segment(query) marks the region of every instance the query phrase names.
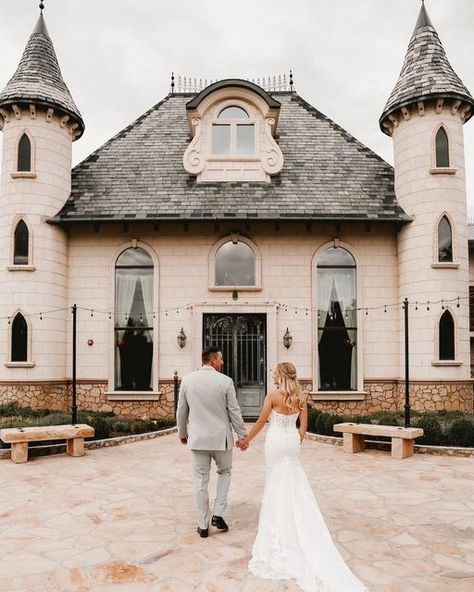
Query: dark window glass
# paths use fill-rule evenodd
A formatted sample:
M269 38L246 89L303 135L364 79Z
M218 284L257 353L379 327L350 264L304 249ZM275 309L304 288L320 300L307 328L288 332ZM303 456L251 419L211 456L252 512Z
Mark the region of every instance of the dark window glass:
M455 330L453 317L450 312L446 310L441 317L439 324L439 360L455 360Z
M451 226L446 216L443 216L439 223L438 228L438 258L439 262L453 262L452 236L452 231Z
M236 106L232 106L225 108L219 113L218 118L233 119L248 119L249 117L246 111L240 107Z
M20 220L17 225L15 230L14 239L14 265L28 265L29 237L29 233L28 228L26 224L23 220Z
M346 249L338 247L328 249L319 256L317 270L318 316L319 389L329 391L345 391L357 389L357 303L356 280L356 265L353 257Z
M234 243L230 241L222 245L217 252L215 258L215 286L255 286L255 255L252 249L246 244L242 242Z
M27 362L27 357L28 330L26 321L22 314L18 313L15 317L12 324L11 362Z
M449 146L448 137L443 127L441 127L438 131L436 135L436 167L449 167Z
M26 134L23 134L19 142L18 151L18 171L24 171L26 172L31 171L31 144L30 140Z
M469 289L469 309L470 327L470 331L474 333L474 286L470 286Z
M153 260L147 252L140 248L129 248L117 258L115 275L115 390L147 391L152 389L153 349L153 333L154 271Z

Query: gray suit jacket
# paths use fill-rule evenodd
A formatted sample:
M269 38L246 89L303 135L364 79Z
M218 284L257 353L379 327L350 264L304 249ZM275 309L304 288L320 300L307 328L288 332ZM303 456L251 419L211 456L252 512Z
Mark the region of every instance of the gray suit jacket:
M234 444L232 427L237 434L239 439L243 439L247 434L237 399L233 382L231 378L206 365L182 379L177 410L177 425L179 438L188 438L189 449L200 450L221 450L232 449Z

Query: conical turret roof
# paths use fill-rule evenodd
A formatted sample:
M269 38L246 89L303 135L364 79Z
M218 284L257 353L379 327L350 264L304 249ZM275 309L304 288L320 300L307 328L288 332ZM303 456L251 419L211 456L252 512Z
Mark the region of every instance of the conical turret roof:
M382 124L386 117L402 107L418 101L437 98L451 98L463 100L471 105L471 111L466 120L473 114L474 106L474 99L450 65L439 37L429 17L423 3L413 33L399 78L386 104L382 115L379 121L382 131L387 132Z
M18 67L15 73L0 94L0 107L20 103L29 103L38 104L58 109L68 115L80 125L81 134L84 129L83 119L63 79L53 44L47 30L42 13L29 39Z

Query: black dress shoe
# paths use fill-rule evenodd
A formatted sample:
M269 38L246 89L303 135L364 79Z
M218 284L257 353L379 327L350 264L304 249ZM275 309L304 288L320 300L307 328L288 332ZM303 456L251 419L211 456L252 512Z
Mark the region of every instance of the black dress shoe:
M224 519L220 516L213 516L211 522L212 525L216 527L216 528L225 532L229 530L229 528L227 524Z
M203 529L199 527L198 526L197 531L201 538L207 538L208 536L208 528L204 529Z

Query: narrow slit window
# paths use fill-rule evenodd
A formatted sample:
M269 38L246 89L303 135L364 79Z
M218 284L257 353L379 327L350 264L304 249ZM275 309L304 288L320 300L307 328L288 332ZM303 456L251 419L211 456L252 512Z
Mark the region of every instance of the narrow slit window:
M439 360L455 360L455 330L453 317L447 309L441 317L439 323Z
M23 134L19 141L18 150L18 157L17 170L20 172L29 172L32 170L31 165L31 143L29 138L27 134Z
M441 168L446 168L450 166L449 159L449 143L447 134L444 128L440 127L436 135L436 167Z
M28 328L26 320L21 313L17 313L13 321L12 326L11 356L11 362L26 362L28 359Z
M453 260L452 228L450 223L446 216L443 216L440 221L438 227L438 262L452 262Z
M28 228L26 224L23 220L20 220L17 225L15 229L14 238L14 257L13 261L14 265L28 265L29 261L29 232Z

